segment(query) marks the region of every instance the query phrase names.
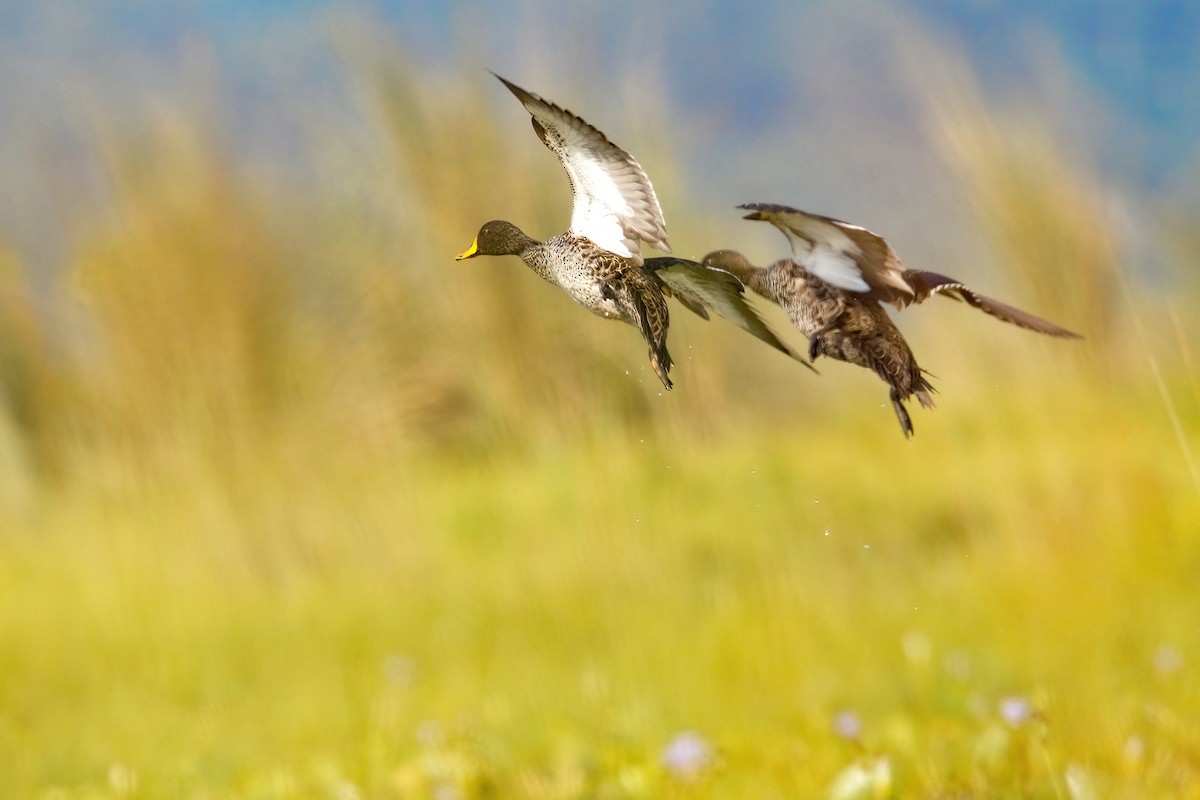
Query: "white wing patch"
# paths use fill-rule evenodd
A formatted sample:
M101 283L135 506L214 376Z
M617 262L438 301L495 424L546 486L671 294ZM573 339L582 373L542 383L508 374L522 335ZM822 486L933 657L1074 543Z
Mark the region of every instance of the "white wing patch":
M608 140L603 133L572 113L500 78L532 115L535 130L545 145L559 157L570 179L574 193L574 203L570 229L573 234L585 237L603 249L641 264L640 243L670 253L663 214L649 178L633 156Z
M825 247L814 247L807 261L800 262L809 272L837 287L851 291L866 293L870 291L870 287L864 279L856 261L845 252Z
M839 288L864 293L871 291L856 260L863 253L858 245L837 225L802 214L787 215L786 224L779 226L789 240L793 253L793 258L807 270L818 277Z

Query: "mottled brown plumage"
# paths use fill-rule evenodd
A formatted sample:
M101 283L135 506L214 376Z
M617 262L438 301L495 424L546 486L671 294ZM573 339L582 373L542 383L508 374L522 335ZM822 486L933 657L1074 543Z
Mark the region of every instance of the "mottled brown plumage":
M788 237L794 254L765 268L754 267L742 254L729 250L716 251L703 258L703 265L731 272L756 293L779 304L799 330L809 338L809 358L815 360L820 354L870 369L889 385L892 404L905 436L913 435L913 426L903 402L914 395L924 407L933 407L932 388L900 331L880 304L885 301L900 309L939 293L965 302L1001 320L1051 336L1079 338L1077 334L1028 313L976 293L958 281L936 273L904 269L896 253L884 239L863 228L829 218L773 204L747 204L747 219L770 221Z

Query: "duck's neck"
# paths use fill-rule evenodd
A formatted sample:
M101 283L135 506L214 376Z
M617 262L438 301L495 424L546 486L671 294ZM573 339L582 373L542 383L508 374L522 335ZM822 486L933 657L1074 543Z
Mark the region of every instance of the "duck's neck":
M758 294L774 301L775 294L766 281L766 270L752 264L743 258L729 260L721 266L739 279L743 284Z
M519 237L513 243L513 249L512 254L517 256L528 262L530 254L543 246L543 242L534 239L523 232L519 232Z
M552 257L549 251L554 240L542 242L525 235L520 244L520 249L513 253L522 259L527 266L542 278L557 285L553 272Z

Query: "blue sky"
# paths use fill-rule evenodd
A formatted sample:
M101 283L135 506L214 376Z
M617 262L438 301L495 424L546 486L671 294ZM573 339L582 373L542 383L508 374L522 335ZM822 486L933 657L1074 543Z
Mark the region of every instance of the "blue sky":
M190 40L205 39L215 47L235 82L250 91L280 52L258 48L262 41L292 39L286 68L319 70L328 53L321 24L332 15L353 8L385 25L417 60L446 62L471 60L470 37L489 39L491 61L504 59L496 45L511 35L512 28L536 19L552 30L556 16L584 19L597 42L569 42L591 58L616 59L626 56L629 39L679 55L665 57L666 77L677 97L685 102L712 93L728 93L736 98L735 110L752 118L782 94L775 82L790 49L803 48L826 32L809 28L804 20L829 18L822 2L794 3L670 2L653 6L652 35L637 38L648 14L641 3L622 1L572 5L567 13L557 4L503 0L487 3L373 2L152 2L125 0L100 3L61 4L17 0L0 5L0 42L29 69L64 75L79 71L134 85L169 79L180 49ZM837 20L844 26L884 9L907 8L968 53L986 86L998 92L1020 89L1033 47L1054 46L1087 86L1142 138L1127 153L1108 153L1130 171L1125 177L1155 184L1194 158L1200 135L1200 4L1189 0L1067 2L1050 0L910 0L906 3L860 2L839 4L850 10ZM697 54L708 51L720 68L707 68Z
M663 106L687 111L692 129L673 131L683 166L730 196L786 200L838 214L867 214L901 226L912 188L929 171L916 136L920 113L897 71L890 39L914 28L929 36L930 48L956 52L972 64L986 93L1044 116L1049 126L1074 141L1106 181L1133 196L1192 195L1200 172L1200 3L1178 0L1067 2L1051 0L821 0L738 3L714 0L649 4L627 0L565 4L522 0L487 2L153 2L134 0L73 4L11 0L0 7L0 173L4 186L0 230L16 228L15 239L36 237L49 200L36 197L41 179L28 164L72 152L72 125L94 105L135 116L146 102L213 92L224 106L231 143L260 151L286 150L298 111L353 118L341 77L346 20L397 50L396 57L465 80L489 81L484 69L494 69L572 108L598 124L624 115L616 106L629 92L607 90L606 83L648 64L648 91L666 95ZM798 166L790 173L779 168L781 158Z

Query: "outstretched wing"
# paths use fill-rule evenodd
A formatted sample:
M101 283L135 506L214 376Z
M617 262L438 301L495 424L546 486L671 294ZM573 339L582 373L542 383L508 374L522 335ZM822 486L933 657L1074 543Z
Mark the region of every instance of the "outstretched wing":
M863 228L831 218L805 212L782 205L754 203L739 206L752 212L745 218L771 222L783 232L792 245L793 259L811 273L840 288L866 293L868 297L902 308L912 303L920 303L933 294L941 294L961 300L1003 321L1047 335L1069 338L1083 338L1077 334L1017 308L977 293L955 279L932 272L904 269L893 249L883 238Z
M745 219L768 221L782 231L791 245L794 260L812 274L837 287L870 295L873 299L902 305L912 298L913 291L904 280L900 260L886 240L867 229L829 217L813 214L779 204L749 203L738 207L751 211Z
M693 261L671 257L659 257L645 260L645 267L655 272L669 288L673 296L688 309L707 320L710 310L774 348L812 367L783 343L757 314L745 298L743 284L736 276L724 270L708 267Z
M497 75L498 79L520 100L532 116L533 128L543 143L559 157L572 184L574 201L570 230L575 234L587 238L602 248L641 264L640 243L670 253L662 211L648 176L631 155L613 143L600 131L569 111L517 86Z
M908 270L903 274L909 284L913 286L916 292L914 302L920 302L933 294L938 294L962 301L1001 320L1017 326L1055 337L1070 338L1083 338L1082 336L1022 310L977 293L955 279L936 273L925 271Z

